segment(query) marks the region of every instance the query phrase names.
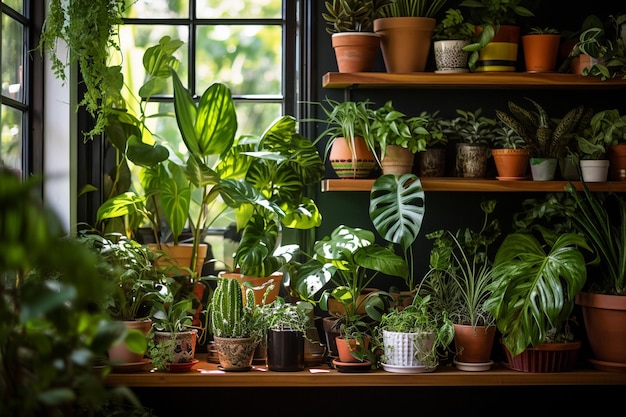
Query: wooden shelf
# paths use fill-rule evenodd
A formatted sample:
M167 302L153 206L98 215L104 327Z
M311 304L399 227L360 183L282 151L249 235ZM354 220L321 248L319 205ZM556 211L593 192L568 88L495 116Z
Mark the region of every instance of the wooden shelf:
M488 372L466 372L457 370L451 366L441 366L431 373L417 374L400 374L387 372L383 370L372 370L366 373L340 373L324 364L297 372L271 372L264 366L256 366L249 372L225 372L218 369L216 364L207 362L206 356L198 355L200 362L194 366L190 372L180 373L158 372L154 370L135 373L112 373L106 377L106 384L110 386L149 387L332 387L379 386L526 386L551 385L626 385L626 373L607 372L591 369L584 369L559 373L527 373L510 370L496 363Z
M418 73L396 73L374 72L346 73L330 72L323 75L322 87L327 88L405 88L440 89L444 88L465 89L526 89L530 88L547 89L594 89L617 89L626 88L626 79L620 78L603 81L596 77L591 77L573 74L551 73L534 73L500 72L448 74L438 74L430 72Z
M420 178L424 191L485 192L563 192L568 181L534 181L530 180L516 181L500 181L496 179L473 179L448 177L440 178ZM375 179L326 179L321 183L321 192L348 191L370 191ZM626 192L626 181L619 181L615 182L587 183L590 190L594 192ZM572 182L578 190L582 190L580 182Z

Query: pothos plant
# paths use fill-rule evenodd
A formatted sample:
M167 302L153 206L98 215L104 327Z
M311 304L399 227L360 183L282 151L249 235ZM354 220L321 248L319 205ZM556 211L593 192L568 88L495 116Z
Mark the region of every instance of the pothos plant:
M109 66L112 54L121 51L117 39L119 25L123 23L122 17L129 0L104 0L95 2L91 0L49 0L49 12L45 20L38 47L40 51L48 53L55 76L63 81L67 81L66 69L74 63L78 64L86 90L78 105L84 107L95 120L95 125L85 136L89 138L104 131L107 117L111 112L110 101L115 100L123 82L119 66ZM61 57L58 52L57 41L64 41L70 52Z

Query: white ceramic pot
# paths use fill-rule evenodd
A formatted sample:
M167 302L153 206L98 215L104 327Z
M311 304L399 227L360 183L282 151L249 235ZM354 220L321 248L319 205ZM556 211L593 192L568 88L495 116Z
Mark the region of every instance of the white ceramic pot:
M609 160L580 160L580 164L582 177L583 181L588 182L603 182L607 181L608 176L609 164Z
M468 41L456 40L441 40L439 41L435 41L433 45L434 49L435 61L437 69L435 73L459 73L468 72L467 64L468 56L468 52L463 51L463 47L467 45Z
M383 369L391 372L406 373L428 372L433 370L436 366L436 352L432 351L435 337L434 333L412 333L394 332L383 330L384 358ZM422 361L418 359L426 355L435 361Z

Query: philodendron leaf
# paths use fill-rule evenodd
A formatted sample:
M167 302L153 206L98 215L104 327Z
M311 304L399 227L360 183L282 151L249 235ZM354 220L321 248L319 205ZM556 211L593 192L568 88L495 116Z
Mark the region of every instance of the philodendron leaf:
M375 182L370 193L369 214L375 228L386 241L400 244L404 251L414 242L420 231L425 211L425 195L418 177L413 174L405 174L401 176L388 174L380 176Z

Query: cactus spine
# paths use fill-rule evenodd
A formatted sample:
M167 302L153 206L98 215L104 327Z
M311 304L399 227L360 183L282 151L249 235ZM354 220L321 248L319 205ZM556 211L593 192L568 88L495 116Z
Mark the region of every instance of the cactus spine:
M229 279L223 278L219 280L213 295L211 317L211 322L214 336L223 337L248 337L248 329L246 321L246 315L240 283L234 279Z

